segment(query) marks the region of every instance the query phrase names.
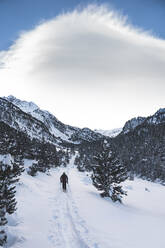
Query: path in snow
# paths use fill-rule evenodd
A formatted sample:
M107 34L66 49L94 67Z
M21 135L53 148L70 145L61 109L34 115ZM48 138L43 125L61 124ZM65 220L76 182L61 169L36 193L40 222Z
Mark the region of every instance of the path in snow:
M84 220L80 216L79 212L73 197L71 188L69 185L67 193L63 192L59 183L59 179L64 169L62 168L55 169L52 169L49 176L41 173L36 177L29 177L29 175L24 174L22 178L22 185L18 189L18 207L21 219L21 222L18 226L18 233L22 233L25 241L17 242L12 248L34 248L36 247L45 248L99 248L99 246L91 239L89 231ZM67 169L68 176L72 168L68 167Z
M65 193L59 188L58 192L55 196L50 198L52 204L53 214L53 219L50 220L51 224L51 229L49 238L52 242L54 246L54 247L65 248L63 247L70 248L92 248L90 247L97 248L97 244L93 243L91 239L89 237L89 232L84 220L83 221L79 214L78 210L74 201L70 187L68 187L68 189L67 193ZM61 171L57 175L58 180L61 174ZM68 173L69 176L69 170L67 173Z

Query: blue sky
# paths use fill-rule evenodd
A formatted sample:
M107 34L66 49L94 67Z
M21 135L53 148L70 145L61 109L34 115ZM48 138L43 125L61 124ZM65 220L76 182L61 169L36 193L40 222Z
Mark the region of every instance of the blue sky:
M84 6L90 3L96 3L100 4L104 3L108 4L118 11L120 11L124 16L128 16L129 22L134 25L145 30L150 30L155 35L161 38L165 39L165 31L164 27L165 23L165 4L164 0L119 0L99 1L101 0L93 1L85 0L81 1L77 0L62 0L58 1L52 0L0 0L0 33L1 31L0 40L0 51L8 48L18 36L22 30L30 30L41 21L45 19L50 19L54 17L64 11L69 11L80 5L80 6Z

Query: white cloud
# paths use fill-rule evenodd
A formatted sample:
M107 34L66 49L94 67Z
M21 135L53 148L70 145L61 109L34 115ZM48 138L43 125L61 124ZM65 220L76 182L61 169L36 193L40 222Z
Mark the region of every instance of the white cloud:
M76 10L72 12L61 15L52 20L43 23L39 25L33 30L21 34L19 39L10 48L7 52L0 52L1 67L0 72L1 91L4 94L13 94L26 100L32 100L38 103L41 107L46 108L52 112L61 120L70 124L81 126L88 126L92 128L109 128L121 126L129 118L138 115L142 115L151 114L160 107L164 107L164 98L163 93L165 89L164 81L165 75L165 41L151 36L152 35L137 29L130 25L125 18L103 6L90 6L82 10Z

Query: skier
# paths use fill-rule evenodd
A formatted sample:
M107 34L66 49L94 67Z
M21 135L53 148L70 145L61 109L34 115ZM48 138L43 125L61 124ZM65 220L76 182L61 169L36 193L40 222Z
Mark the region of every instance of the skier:
M66 182L68 185L68 177L65 173L65 172L61 175L60 180L61 184L62 182L63 191L66 192Z

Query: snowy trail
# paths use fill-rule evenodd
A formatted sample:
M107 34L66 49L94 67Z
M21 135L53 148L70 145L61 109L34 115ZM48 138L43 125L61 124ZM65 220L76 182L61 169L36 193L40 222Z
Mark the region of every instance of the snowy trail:
M78 209L73 198L72 193L70 186L68 186L68 188L67 193L64 193L60 188L57 195L51 199L53 207L53 220L49 221L51 222L51 229L49 238L52 242L54 246L55 247L62 248L66 247L67 248L100 248L96 245L98 244L93 243L89 236L89 231L84 220L83 221L78 212ZM56 176L59 178L62 173L61 170L60 173ZM69 174L69 170L67 170L68 176Z
M113 203L109 200L101 198L96 190L92 185L89 177L84 173L80 173L73 166L73 160L67 168L56 168L50 170L50 176L40 172L37 177L32 177L24 173L17 188L18 212L12 216L8 227L10 235L7 248L106 248L144 248L148 247L153 248L157 247L160 248L165 248L164 234L165 212L164 206L165 190L163 186L139 179L125 182L125 187L128 191L128 195L125 199L123 205ZM59 183L59 179L64 170L69 176L69 185L67 193L63 192Z
M77 229L72 216L73 216L73 208L70 208L70 205L69 200L67 195L62 195L61 193L58 199L54 198L53 203L57 203L56 204L54 208L53 221L51 219L52 225L51 231L52 229L52 234L49 238L52 240L55 247L78 248L76 247L88 248L88 247L84 242L81 237L81 233L78 233Z
M23 178L23 184L20 188L18 198L22 197L22 201L19 198L19 203L18 207L20 212L22 214L21 218L22 222L19 226L20 230L23 230L22 236L25 238L24 242L17 242L12 248L22 248L20 247L28 248L32 247L61 248L99 248L99 246L93 242L89 235L89 231L84 220L79 215L77 206L73 198L71 186L69 185L67 193L64 193L61 188L59 181L59 179L64 169L57 168L59 169L52 170L49 176L41 173L39 178L30 178L31 180L29 182L29 176L25 175ZM68 167L66 170L68 175L72 169ZM23 198L26 194L25 200Z

